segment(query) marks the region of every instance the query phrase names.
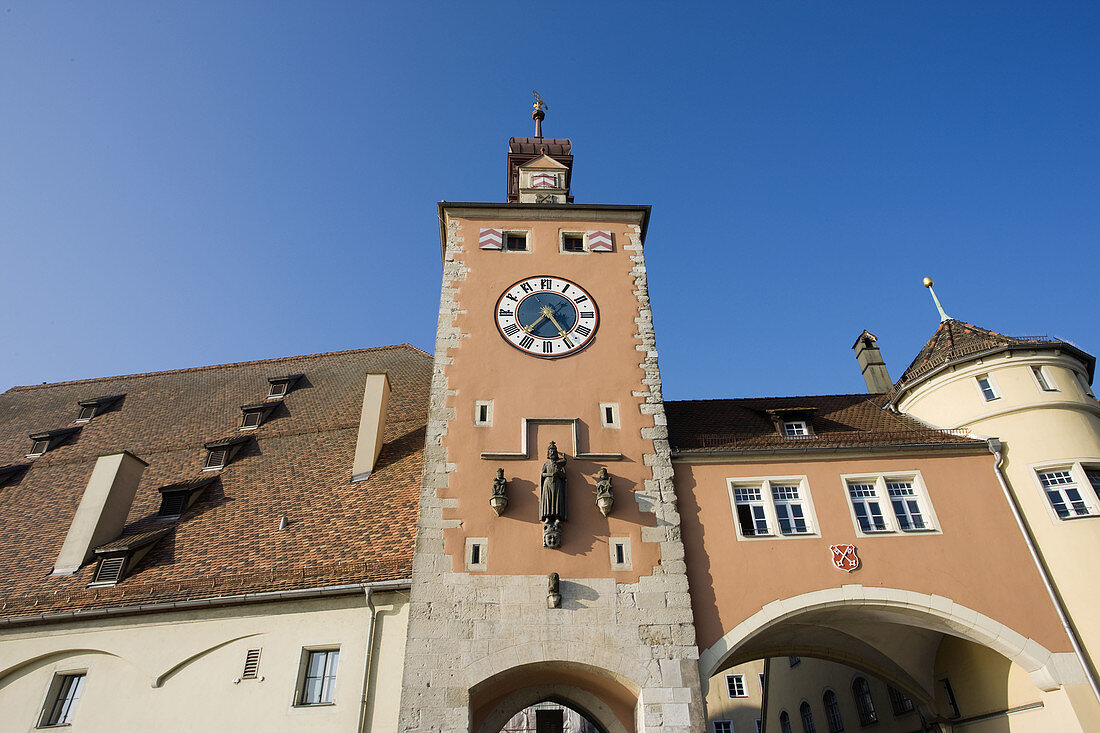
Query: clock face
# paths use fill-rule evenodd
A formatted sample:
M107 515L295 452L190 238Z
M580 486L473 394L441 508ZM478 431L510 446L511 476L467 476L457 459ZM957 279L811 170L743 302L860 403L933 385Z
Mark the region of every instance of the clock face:
M549 358L563 357L577 352L589 345L595 336L599 321L599 313L595 301L583 288L566 279L546 275L527 278L512 285L498 299L495 311L496 324L503 338L516 348L534 356Z

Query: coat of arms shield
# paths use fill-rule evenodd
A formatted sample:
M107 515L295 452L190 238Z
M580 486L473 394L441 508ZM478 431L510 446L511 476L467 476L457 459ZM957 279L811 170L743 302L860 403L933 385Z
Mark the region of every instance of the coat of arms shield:
M832 554L832 563L839 569L849 573L858 568L860 564L860 560L857 555L856 546L852 544L840 544L830 546Z

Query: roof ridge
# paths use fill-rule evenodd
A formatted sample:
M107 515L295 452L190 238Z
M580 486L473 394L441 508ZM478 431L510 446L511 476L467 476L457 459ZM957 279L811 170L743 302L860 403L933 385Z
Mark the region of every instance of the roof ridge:
M890 394L887 392L882 393L848 393L805 395L781 395L757 397L732 397L712 398L685 400L664 400L665 404L674 403L680 404L685 403L697 403L743 401L752 400L777 400L825 398L850 397L861 397L865 399L876 394Z
M10 388L7 392L21 391L61 386L98 382L121 379L129 379L170 374L176 374L245 366L276 362L284 362L305 359L377 351L383 351L401 349L410 349L430 357L434 355L408 343L315 353L226 363L137 373L70 380L32 385L17 385Z

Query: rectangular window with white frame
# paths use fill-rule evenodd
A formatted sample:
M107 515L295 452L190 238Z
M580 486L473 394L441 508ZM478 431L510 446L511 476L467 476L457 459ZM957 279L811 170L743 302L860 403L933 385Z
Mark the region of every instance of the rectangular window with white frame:
M505 231L503 234L504 243L503 250L506 252L526 252L530 250L529 245L529 232L523 231Z
M843 476L856 529L860 536L900 533L938 532L938 526L927 491L919 472L912 473L853 476Z
M1036 477L1053 513L1059 521L1100 515L1100 466L1094 465L1087 466L1077 462L1067 465L1036 468Z
M986 401L992 401L1000 398L1000 394L996 388L992 378L988 373L975 377L975 383L982 398Z
M728 479L729 492L739 539L767 537L778 538L816 535L815 519L806 476L789 477L773 477Z
M810 436L810 432L806 421L800 420L787 420L782 423L783 431L784 436L794 438Z
M331 648L327 649L303 649L296 705L303 706L330 705L335 703L335 686L340 648Z
M600 403L601 426L605 428L620 428L619 413L619 403Z
M732 721L726 720L713 721L713 733L734 733Z
M1048 370L1044 366L1032 365L1030 370L1035 381L1042 391L1053 392L1059 391L1057 386Z
M745 678L743 674L727 674L725 678L726 680L727 692L729 698L741 698L748 697L747 689L745 683Z
M492 426L493 410L493 400L475 401L475 407L474 422L475 426L481 426L485 427Z

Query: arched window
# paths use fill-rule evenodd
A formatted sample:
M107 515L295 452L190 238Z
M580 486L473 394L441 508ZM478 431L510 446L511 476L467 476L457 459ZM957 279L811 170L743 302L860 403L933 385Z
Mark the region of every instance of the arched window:
M816 733L816 729L814 724L812 711L808 702L803 701L800 706L800 714L804 733Z
M829 733L841 733L844 729L840 710L836 693L831 690L826 690L823 695L823 700Z
M781 733L792 733L789 715L786 711L782 711L779 717L780 729Z
M866 726L877 722L877 716L871 694L870 687L866 679L862 677L857 677L853 682L852 687L861 726Z

